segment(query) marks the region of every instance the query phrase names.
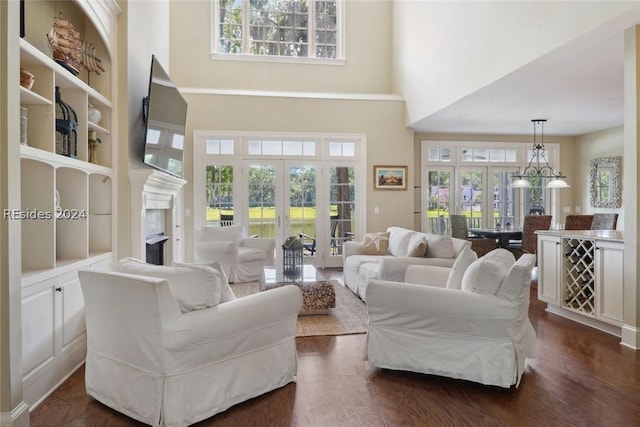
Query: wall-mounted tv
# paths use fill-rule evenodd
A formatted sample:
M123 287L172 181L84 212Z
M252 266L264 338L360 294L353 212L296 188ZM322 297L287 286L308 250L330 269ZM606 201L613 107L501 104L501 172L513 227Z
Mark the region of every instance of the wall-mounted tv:
M153 55L152 58L148 95L143 102L143 113L146 127L145 138L144 163L148 165L178 177L183 178L183 155L187 106L186 102L164 69Z

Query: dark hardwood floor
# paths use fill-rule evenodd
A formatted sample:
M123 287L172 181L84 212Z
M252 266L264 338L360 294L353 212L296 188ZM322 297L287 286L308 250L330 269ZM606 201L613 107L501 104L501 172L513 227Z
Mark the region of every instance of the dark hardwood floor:
M545 304L538 302L533 288L530 317L538 336L538 357L530 361L519 388L504 389L433 376L377 369L362 360L365 335L298 338L298 375L297 382L241 404L196 425L205 426L498 426L640 426L640 353L621 346L618 338L545 312ZM31 426L135 426L142 425L104 406L86 395L84 389L84 369L81 368L31 413ZM329 276L341 279L341 273L334 271Z

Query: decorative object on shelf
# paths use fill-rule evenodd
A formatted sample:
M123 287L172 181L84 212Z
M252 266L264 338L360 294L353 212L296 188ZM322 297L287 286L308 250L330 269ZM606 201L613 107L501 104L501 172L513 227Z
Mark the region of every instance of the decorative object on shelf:
M25 107L20 107L20 143L23 145L27 145L27 115L28 111Z
M88 162L96 164L98 163L97 158L97 145L102 142L98 136L96 130L90 130L88 134Z
M374 190L407 190L407 166L394 166L374 165Z
M303 270L303 252L304 246L300 239L296 236L291 236L286 239L282 246L283 252L283 273L288 275L297 274L301 274Z
M25 88L30 90L32 87L35 81L35 76L30 72L24 68L20 66L20 85Z
M621 208L621 172L622 156L613 156L594 159L590 161L590 186L591 206L602 208Z
M56 125L56 143L55 147L56 153L70 157L77 158L77 135L78 121L76 113L71 106L62 100L60 92L60 87L56 85L55 90Z
M54 22L52 27L47 36L48 42L53 54L53 60L59 64L74 75L78 75L82 68L82 54L80 38L80 34L69 21L61 12L59 17L54 17Z
M58 190L54 190L54 203L55 217L58 218L62 217L62 212L60 196Z
M549 165L544 144L544 124L547 119L533 119L532 122L534 124L533 143L533 151L532 156L527 166L521 174L519 170L513 176L514 180L510 187L519 188L531 187L531 180L537 180L550 179L546 186L548 188L566 188L571 187L565 182L566 176L560 171L557 172ZM540 139L538 142L537 133L537 127L540 127Z
M95 72L98 76L100 73L105 71L101 64L101 60L97 57L96 52L96 47L92 43L85 41L81 41L82 59L82 64L88 73L88 81L90 85L91 72Z
M88 120L93 123L97 125L100 121L102 116L102 113L96 108L91 104L89 102L88 107Z

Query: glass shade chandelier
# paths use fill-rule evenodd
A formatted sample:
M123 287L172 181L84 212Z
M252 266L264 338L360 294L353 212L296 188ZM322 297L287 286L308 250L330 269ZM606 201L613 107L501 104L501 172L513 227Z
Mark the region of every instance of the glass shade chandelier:
M533 153L527 167L521 172L519 171L513 174L513 181L510 187L518 188L531 187L531 180L540 179L540 180L547 179L549 180L545 187L554 189L559 188L566 188L570 187L565 180L566 176L560 171L557 172L549 165L546 150L544 144L544 124L547 119L533 119L534 128L533 139ZM538 141L538 126L540 129L540 137Z

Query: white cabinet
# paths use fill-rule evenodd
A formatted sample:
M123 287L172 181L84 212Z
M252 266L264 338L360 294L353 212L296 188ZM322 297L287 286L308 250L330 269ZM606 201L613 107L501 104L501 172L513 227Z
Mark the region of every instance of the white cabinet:
M32 88L20 87L20 106L27 110L26 145L20 145L20 184L21 200L19 212L21 228L22 292L22 364L24 401L30 405L36 404L84 361L86 353L86 341L83 297L77 274L79 269L96 267L111 268L115 246L117 188L115 184L117 151L115 110L116 88L116 19L119 9L114 0L25 2L26 36L20 39L20 66L35 75ZM104 70L100 74L83 71L75 76L51 58L51 52L43 41L53 22L53 16L66 16L80 33L81 39L93 45ZM77 150L73 153L61 153L57 128L56 89L77 115ZM100 139L95 156L90 157L89 140L90 132ZM100 110L101 117L98 124L89 120L89 104Z
M548 311L555 313L606 331L619 335L619 329L623 324L624 274L624 243L621 232L581 231L538 232L538 298L548 303Z
M537 251L538 263L538 298L543 301L554 304L560 304L561 262L561 250L560 246L561 238L558 236L540 235L538 238L538 247Z
M596 274L596 317L600 320L618 325L623 322L624 260L624 245L618 242L596 241L596 248L595 268Z

